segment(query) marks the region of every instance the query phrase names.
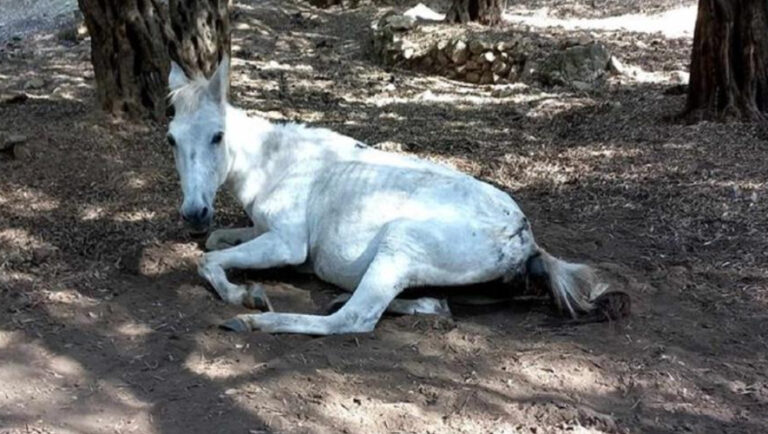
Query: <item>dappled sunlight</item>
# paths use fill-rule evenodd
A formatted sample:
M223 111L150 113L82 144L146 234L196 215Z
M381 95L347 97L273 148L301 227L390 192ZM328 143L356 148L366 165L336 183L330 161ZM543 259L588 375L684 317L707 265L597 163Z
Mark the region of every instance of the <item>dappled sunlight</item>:
M11 185L11 188L0 193L0 205L19 215L26 216L33 216L41 212L49 212L57 209L60 205L60 200L49 195L46 192L23 185Z
M552 16L551 11L546 8L535 10L529 10L522 6L515 7L514 2L503 16L507 22L527 24L536 27L562 27L568 30L582 29L589 30L622 30L631 32L650 33L660 33L669 38L692 37L695 23L697 10L696 6L690 6L674 9L657 14L650 15L646 14L630 14L612 17L583 19L575 18L557 18Z

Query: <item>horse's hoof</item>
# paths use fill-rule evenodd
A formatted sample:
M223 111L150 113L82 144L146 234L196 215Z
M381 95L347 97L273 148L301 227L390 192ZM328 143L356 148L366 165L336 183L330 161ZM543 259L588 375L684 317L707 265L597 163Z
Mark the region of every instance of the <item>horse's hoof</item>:
M610 291L602 294L594 300L595 310L607 320L618 320L630 316L631 312L631 299L629 295L622 291Z
M220 328L224 330L229 331L241 333L250 332L251 330L248 324L243 320L239 318L235 317L224 322L219 325Z
M248 288L243 298L242 305L247 308L252 309L256 309L267 312L272 312L273 308L269 299L264 289L261 285L252 282L248 284Z

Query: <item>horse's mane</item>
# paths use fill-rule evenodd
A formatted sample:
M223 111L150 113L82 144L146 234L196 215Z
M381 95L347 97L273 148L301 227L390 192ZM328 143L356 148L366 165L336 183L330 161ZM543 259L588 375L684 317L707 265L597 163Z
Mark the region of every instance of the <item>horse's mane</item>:
M170 92L168 97L170 102L174 107L175 113L180 114L187 114L198 110L201 104L205 99L208 86L208 81L203 75L197 75L186 84Z

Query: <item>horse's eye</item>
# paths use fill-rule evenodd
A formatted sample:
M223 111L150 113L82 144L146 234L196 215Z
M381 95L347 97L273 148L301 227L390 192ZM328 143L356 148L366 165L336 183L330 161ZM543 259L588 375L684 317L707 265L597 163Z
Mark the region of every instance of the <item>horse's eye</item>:
M211 144L216 145L217 145L222 142L224 132L218 132L212 137Z
M173 136L169 134L167 137L168 142L171 147L175 147L176 146L176 142Z

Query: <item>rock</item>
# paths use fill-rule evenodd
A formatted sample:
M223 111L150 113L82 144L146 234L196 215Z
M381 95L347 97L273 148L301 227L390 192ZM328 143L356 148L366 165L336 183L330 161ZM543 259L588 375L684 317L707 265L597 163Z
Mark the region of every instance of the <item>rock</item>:
M520 78L520 74L516 68L510 68L510 69L506 77L509 82L517 82Z
M523 81L531 81L536 79L539 73L540 66L538 62L531 59L526 61L521 69L519 76Z
M478 54L491 49L491 45L488 42L477 39L474 39L469 42L468 48L472 54Z
M0 131L0 150L7 150L23 144L28 140L27 136L19 134L7 134Z
M45 86L45 82L42 78L36 77L34 77L24 83L23 87L25 90L30 89L39 89L44 87Z
M84 22L80 21L80 22L74 21L76 22L72 22L60 30L56 35L59 40L63 42L72 43L76 44L84 40L88 36L88 32Z
M462 64L466 62L469 54L466 43L458 39L453 45L450 52L450 57L453 62L457 64Z
M685 85L689 84L690 77L690 73L683 71L673 71L670 76L670 80L674 83Z
M574 46L552 54L543 61L538 72L538 79L545 85L569 85L576 81L587 83L593 83L605 74L611 57L605 46L599 43L590 43L592 44Z
M500 52L506 52L512 50L515 46L517 44L513 41L501 41L496 44L495 49Z
M615 56L611 56L611 57L609 61L608 67L611 72L615 74L622 75L626 72L626 68L622 62Z
M496 60L496 56L492 51L488 51L484 53L483 53L481 57L480 57L482 61L483 61L490 64L494 62Z
M57 251L55 247L47 246L43 246L35 249L32 253L32 259L35 264L41 264L46 262L55 255Z
M34 155L34 150L29 145L25 144L18 144L13 147L13 155L16 160L24 161L32 159Z
M470 83L475 83L475 84L480 82L481 76L479 73L475 72L470 72L466 74L465 80Z
M431 9L425 5L420 3L403 13L403 15L411 17L418 20L431 21L442 21L445 19L445 15L437 12Z
M394 14L383 17L380 23L382 24L381 28L388 28L395 31L406 31L411 29L415 26L416 20L415 18L398 14Z
M494 83L494 75L493 73L489 71L485 71L480 78L480 84L490 84Z
M496 59L493 63L491 67L491 71L496 74L502 75L506 75L508 73L510 66L504 62L500 59Z
M451 64L451 59L442 51L438 51L435 57L437 62L440 66L444 66L449 64L450 62Z
M30 98L26 93L20 92L22 93L17 93L0 97L0 104L16 104L25 102Z
M482 69L482 65L477 62L470 60L471 61L467 61L465 65L467 70L472 71L474 71Z
M589 83L584 82L576 80L570 83L572 87L578 90L583 91L587 91L591 89L592 85Z

